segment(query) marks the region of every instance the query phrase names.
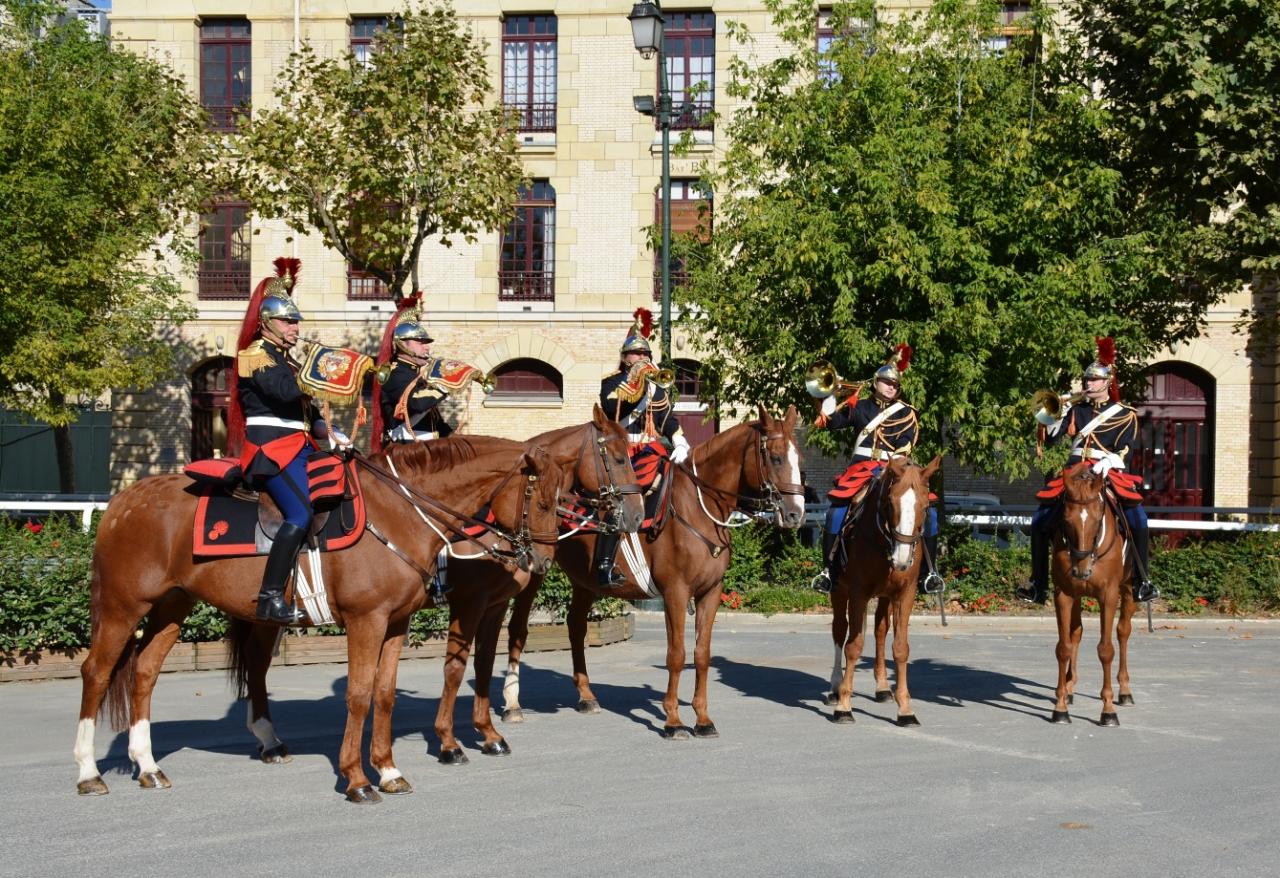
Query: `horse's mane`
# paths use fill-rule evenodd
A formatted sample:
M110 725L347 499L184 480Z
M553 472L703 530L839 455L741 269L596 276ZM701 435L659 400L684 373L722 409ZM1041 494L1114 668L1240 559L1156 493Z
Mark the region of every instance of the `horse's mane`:
M721 450L719 447L732 441L737 441L744 428L752 430L759 433L763 433L763 427L759 419L748 422L744 422L714 435L693 449L691 457L696 456L701 459L705 459Z
M398 469L402 467L417 474L423 475L448 470L461 463L471 461L493 449L481 448L467 436L452 436L427 442L417 442L410 444L392 444L381 453L381 457L393 460Z

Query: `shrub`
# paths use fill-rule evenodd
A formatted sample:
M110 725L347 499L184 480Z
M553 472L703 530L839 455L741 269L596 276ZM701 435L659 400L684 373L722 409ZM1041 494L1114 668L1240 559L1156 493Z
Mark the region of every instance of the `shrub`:
M0 650L73 649L88 643L90 634L89 581L94 534L82 532L75 516L51 516L42 524L31 522L24 523L0 518Z

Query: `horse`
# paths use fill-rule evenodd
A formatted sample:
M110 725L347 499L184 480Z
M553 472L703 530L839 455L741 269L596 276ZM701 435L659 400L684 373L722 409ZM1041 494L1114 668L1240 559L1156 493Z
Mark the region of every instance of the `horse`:
M560 542L554 558L574 586L567 619L579 713L599 713L600 705L591 688L584 659L588 612L597 595L636 600L660 594L665 604L668 684L663 703L665 718L661 736L671 739L690 737L679 715L678 687L685 660L685 609L692 599L696 607L695 692L692 703L696 716L693 736L706 738L719 736L707 710L707 682L711 653L711 634L731 554L729 516L741 502L756 505L780 527L799 528L804 518L801 454L793 433L798 412L792 405L781 419L775 419L760 405L759 420L734 426L691 450L690 463L672 467L669 505L664 527L647 535L640 548L650 580L642 584L630 562L625 565L627 581L617 588L600 588L592 563L595 535L578 535ZM533 583L516 597L508 630L508 668L504 681L504 722L519 722L524 718L519 702L519 665L528 632L528 617L541 577L534 577ZM485 693L490 685L477 643L476 692Z
M1105 493L1106 477L1093 471L1088 461L1071 466L1063 475L1062 509L1053 531L1052 575L1055 585L1054 606L1058 630L1057 646L1058 678L1052 723L1071 723L1067 708L1072 702L1079 669L1078 656L1083 630L1081 614L1083 597L1096 598L1100 608L1100 638L1097 652L1103 671L1101 726L1119 726L1115 704L1134 704L1128 673L1128 642L1132 629L1132 618L1138 606L1130 588L1131 572L1119 522L1123 519ZM1113 703L1111 668L1116 650L1111 641L1113 619L1119 644L1119 699Z
M321 556L331 615L347 630L348 655L347 720L339 758L348 801L367 804L380 799L363 771L363 729L372 696L377 706L370 755L384 793L408 792L411 788L395 766L390 743L390 715L395 696L398 661L412 614L429 603L426 587L445 539L436 528L455 531L472 522L436 498L471 512L486 506L493 512L486 546L512 567L528 572L548 569L555 540L560 467L543 449L506 450L459 462L449 448L413 448L396 456L400 477L365 477L362 485L370 534L348 549ZM169 788L170 781L151 756L150 699L159 672L196 600L202 600L241 620L255 620L257 590L265 561L260 557L194 558L192 525L198 497L186 475L161 475L140 480L114 496L100 522L92 561L90 650L82 665L82 698L74 754L80 773L77 789L82 796L108 793L94 758L95 721L104 707L117 729L129 728L129 757L137 764L142 788ZM437 524L434 529L409 512L409 504L426 511ZM376 475L377 464L358 458L357 463ZM147 622L140 640L133 635L145 616Z
M909 652L908 623L915 598L922 554L919 550L929 503L929 481L942 463L939 455L924 468L905 458L893 458L869 487L861 515L852 523L847 523L841 536L841 547L849 561L832 587L834 661L827 703L835 706L833 720L838 723L853 723L851 704L853 673L863 648L867 605L873 597L877 599L875 618L875 701L884 702L896 697L898 726L920 725L911 707L907 678ZM893 651L896 667L896 686L892 691L888 686L885 645L891 607L893 612Z
M622 426L607 418L597 404L591 422L545 432L523 443L495 437L471 436L432 440L429 447L438 451L455 445L459 454L512 453L527 446L542 448L562 470L561 494L593 506L598 520L623 532L636 533L644 517L643 501L627 456L628 436ZM438 761L455 766L468 761L453 732L456 700L474 641L478 667L487 659L490 674L494 651L487 638L495 640L509 599L529 583L529 577L514 576L488 554L471 552L454 554L448 565L450 619L443 688L434 727L440 746ZM232 654L240 690L249 696L249 729L258 738L264 763L287 761L287 750L275 735L271 722L265 679L271 661L274 625L236 625L231 632ZM481 752L487 755L507 755L511 748L493 726L487 687L477 689L473 717L474 726L483 737ZM374 734L387 736L375 744L390 749L390 716L382 717L380 703L374 703ZM386 454L391 466L409 446L391 446Z

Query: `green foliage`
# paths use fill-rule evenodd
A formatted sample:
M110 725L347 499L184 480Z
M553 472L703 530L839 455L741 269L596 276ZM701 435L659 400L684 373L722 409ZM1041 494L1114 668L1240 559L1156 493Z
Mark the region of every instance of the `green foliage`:
M966 534L947 541L948 548L939 565L940 571L947 583L949 596L954 596L965 607L975 607L981 611L994 611L1013 601L1015 588L1028 580L1030 573L1030 547L1023 541L1001 550L994 541L970 539Z
M79 398L92 399L115 387L146 387L170 372L176 340L155 328L176 326L194 313L182 302L175 272L195 255L190 236L183 234L208 186L210 153L201 113L185 85L168 67L90 36L78 20L42 29L35 25L48 22L47 4L5 0L0 22L0 403L58 427L76 420Z
M452 235L474 243L479 232L506 223L523 174L515 142L516 127L491 97L492 80L486 62L487 46L459 21L452 8L444 4L402 11L395 25L375 38L371 66L360 66L349 52L341 58L321 57L308 43L290 58L274 89L280 106L259 111L247 122L232 170L236 183L262 215L283 218L296 233L318 232L354 266L386 281L392 298L402 295L407 279L418 289L417 268L423 241L436 235L448 247Z
M82 533L77 520L70 517L50 517L37 533L21 523L0 517L0 651L73 648L89 642L90 614L88 591L93 535Z
M1250 533L1237 537L1193 539L1184 541L1174 550L1154 545L1152 555L1152 578L1170 605L1182 611L1198 612L1208 607L1228 613L1280 610L1280 542L1274 534Z
M1032 40L997 55L984 41L995 32L997 3L947 0L924 12L860 29L851 22L875 20L870 1L835 5L835 29L848 31L823 58L813 51L813 3L767 0L789 50L763 63L744 48L730 64L728 93L742 108L722 121L730 146L705 179L715 193L715 233L705 245L682 242L692 281L679 289L685 326L698 338L708 373L723 376L713 390L728 406L812 404L801 388L800 373L813 358L824 357L851 380L868 378L891 344L910 343L916 355L904 379L904 397L922 410L921 451L927 458L945 444L957 458L985 470L1023 476L1034 463L1029 398L1038 387L1065 388L1094 354L1095 335L1116 336L1123 372L1134 373L1148 357L1198 333L1200 319L1224 287L1184 282L1202 258L1192 224L1165 202L1149 200L1117 159L1106 106L1093 95L1072 53L1046 53ZM817 431L809 438L827 452L854 437ZM1036 11L1036 22L1046 35L1051 21ZM834 78L821 75L826 61L834 66Z

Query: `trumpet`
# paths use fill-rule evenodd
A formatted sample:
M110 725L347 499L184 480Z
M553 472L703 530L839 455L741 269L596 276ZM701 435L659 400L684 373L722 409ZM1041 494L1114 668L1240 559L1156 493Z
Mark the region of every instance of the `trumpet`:
M1081 401L1086 397L1083 393L1074 393L1058 394L1048 389L1037 391L1033 396L1030 403L1036 422L1046 426L1052 426L1060 420L1064 409Z
M661 368L652 373L646 373L645 378L658 387L664 390L669 390L674 386L676 377L673 369L666 368Z
M823 399L841 391L852 394L860 390L863 385L859 382L850 382L841 377L830 363L824 359L819 359L814 362L806 372L804 384L806 391L812 396L819 399Z

